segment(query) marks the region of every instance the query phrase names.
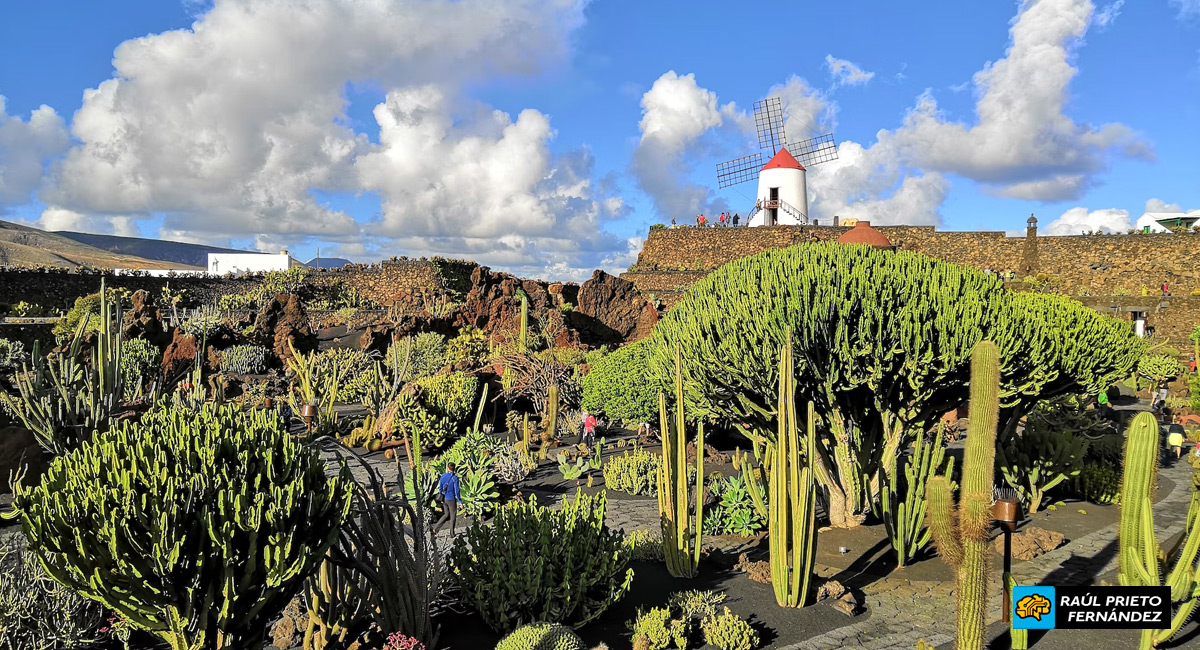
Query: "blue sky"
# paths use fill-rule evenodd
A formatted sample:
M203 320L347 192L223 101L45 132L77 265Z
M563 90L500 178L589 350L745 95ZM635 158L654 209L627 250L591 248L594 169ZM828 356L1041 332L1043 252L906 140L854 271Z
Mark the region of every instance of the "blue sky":
M755 3L752 11L731 3L615 0L390 0L373 2L252 0L75 2L47 0L0 5L0 216L45 227L161 237L274 250L287 246L298 256L342 254L362 261L406 254L466 257L526 275L577 280L599 267L617 271L631 263L649 224L752 205L753 183L717 192L714 165L755 151L750 104L770 94L784 98L792 138L831 129L841 144L840 160L816 167L809 176L811 211L815 217L852 216L877 222L935 224L944 229L1019 230L1032 212L1048 233L1126 229L1146 210L1200 209L1200 0L964 2Z

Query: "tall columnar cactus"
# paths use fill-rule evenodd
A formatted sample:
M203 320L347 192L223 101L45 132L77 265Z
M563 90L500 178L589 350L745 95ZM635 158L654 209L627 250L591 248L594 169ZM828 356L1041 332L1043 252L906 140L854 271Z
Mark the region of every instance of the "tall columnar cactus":
M551 385L547 391L547 410L544 422L545 429L548 436L553 437L555 434L560 403L559 394L559 390L557 385Z
M691 578L697 576L701 545L703 514L703 460L704 426L702 421L697 424L695 488L694 496L695 508L694 518L689 516L688 471L686 448L686 428L683 380L680 368L682 361L677 350L676 360L677 368L675 384L675 415L673 423L668 417L665 394L660 394L660 427L662 442L662 462L658 475L658 505L663 534L663 547L668 571L672 576Z
M99 327L90 359L83 359L82 346L92 315L87 313L79 323L67 348L54 359L42 354L39 344L34 343L30 368L16 377L18 396L13 397L0 390L0 399L34 435L44 449L55 454L61 454L75 448L94 431L104 431L110 427L124 393L121 369L122 342L120 305L109 303L105 282L101 280Z
M802 442L798 430L795 405L794 370L790 340L781 353L779 368L780 381L778 411L779 420L769 484L769 528L771 577L777 602L782 607L803 607L807 602L817 542L815 517L816 505L812 451L816 445L814 408L812 402L808 403L806 435Z
M267 411L208 406L197 412L166 408L162 402L136 423L124 421L55 460L37 486L16 483L13 504L31 546L52 578L119 614L137 628L152 632L175 650L260 650L268 625L300 589L336 538L350 508L351 487L348 467L330 479L319 453L281 429L277 419Z
M519 291L518 296L521 302L520 324L519 337L520 352L524 353L529 350L528 343L528 297L523 291Z
M1127 432L1121 499L1119 538L1119 582L1126 586L1170 586L1173 614L1169 628L1142 631L1140 646L1143 650L1154 647L1172 638L1190 617L1200 596L1200 475L1193 475L1192 496L1186 521L1185 535L1175 548L1168 551L1161 549L1156 539L1151 501L1161 451L1159 426L1151 413L1140 413L1134 418Z
M931 534L925 526L927 507L926 486L930 478L939 474L945 464L945 476L952 478L954 459L945 460L945 451L941 430L931 436L919 435L914 443L911 454L891 461L893 468L886 472L881 467L881 505L884 525L896 553L898 565L905 566L925 548L930 540ZM895 469L898 463L903 470Z
M969 423L959 503L955 508L950 476L941 475L930 478L927 487L930 529L940 554L956 571L957 649L962 650L981 650L983 646L989 562L988 533L992 519L991 512L994 477L995 447L999 408L1000 361L998 348L989 341L980 341L971 354L970 404Z

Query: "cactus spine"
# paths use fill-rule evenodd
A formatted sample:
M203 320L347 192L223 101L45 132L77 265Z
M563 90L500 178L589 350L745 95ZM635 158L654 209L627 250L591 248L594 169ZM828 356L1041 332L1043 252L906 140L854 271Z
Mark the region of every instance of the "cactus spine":
M815 448L815 416L812 402L808 403L805 441L802 446L798 433L795 402L794 371L790 336L780 356L779 370L780 382L778 407L779 421L773 461L770 468L769 527L771 579L777 602L782 607L803 607L807 601L817 541L815 520L816 498L813 473L812 452ZM805 462L801 466L802 451Z
M1140 649L1152 648L1172 638L1190 617L1200 594L1200 568L1196 565L1200 550L1200 476L1193 476L1192 496L1186 521L1185 535L1176 548L1168 552L1160 548L1155 534L1151 501L1160 450L1159 426L1151 413L1140 413L1133 420L1127 433L1122 486L1119 537L1119 582L1126 586L1169 586L1175 610L1168 628L1142 630Z
M982 650L987 596L987 583L989 563L988 532L992 520L991 511L994 475L996 430L998 421L1000 368L998 347L990 341L980 341L971 353L970 416L959 504L955 509L950 476L942 475L932 477L927 484L930 530L941 555L956 570L957 594L957 650Z
M665 394L660 393L660 425L663 459L658 475L658 503L663 536L663 546L668 572L675 577L691 578L697 576L701 544L703 513L703 456L704 432L703 422L698 423L696 448L695 519L689 518L688 472L686 452L686 436L681 353L676 350L675 415L673 424L668 418Z

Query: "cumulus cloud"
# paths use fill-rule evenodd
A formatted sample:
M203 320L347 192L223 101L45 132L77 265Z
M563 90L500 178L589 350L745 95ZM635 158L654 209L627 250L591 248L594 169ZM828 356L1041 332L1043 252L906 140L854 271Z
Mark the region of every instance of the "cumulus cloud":
M1145 205L1145 212L1181 212L1182 209L1179 203L1167 203L1157 198L1150 198Z
M6 98L0 94L0 211L7 206L24 204L41 184L47 162L64 151L69 145L69 138L63 119L50 107L43 105L33 111L27 121L6 113Z
M114 216L85 214L62 208L46 208L35 225L48 231L63 231L84 232L136 237L140 236L135 219L127 216Z
M312 191L359 192L367 179L393 202L409 198L378 178L386 171L377 156L389 156L387 143L374 148L365 134L347 127L345 89L350 82L389 90L385 110L408 119L431 120L435 130L450 114L460 88L474 79L535 72L566 56L569 33L582 23L584 0L444 1L401 0L349 3L332 0L217 0L190 28L133 39L118 46L114 56L115 77L86 92L71 129L80 142L55 167L42 198L53 209L85 214L165 215L163 232L197 241L253 236L260 246L277 246L312 236L353 244L361 235L360 226L346 213L327 207L315 198ZM535 150L513 148L490 158L486 178L509 183L508 195L515 196L514 185L528 183L526 194L564 200L570 189L544 189L559 177L575 173L542 164L535 180L524 157ZM500 142L543 146L550 132L544 115L523 113ZM385 205L384 231L437 235L434 216L409 214ZM391 162L415 167L403 175L409 186L442 184L440 169L391 153ZM527 209L520 203L488 205L471 213L473 231L495 233L500 225L490 222L506 208ZM469 155L472 144L486 141L466 134L454 155ZM382 116L381 136L395 141L397 127ZM477 118L473 121L488 134L496 122ZM516 214L505 216L501 223L516 222ZM400 226L411 215L413 225Z
M831 55L827 55L825 61L830 74L833 78L835 86L848 86L865 84L875 76L874 72L865 71L857 65L847 60L835 58Z
M717 94L698 85L694 74L680 75L672 70L661 75L641 98L642 118L639 124L641 136L632 158L631 169L639 187L650 196L656 212L663 218L684 217L721 210L725 207L712 201L711 184L699 184L686 181L685 177L693 168L691 161L701 147L701 138L712 130L729 124L737 128L746 128L746 116L738 111L734 103L718 106Z
M1075 207L1066 211L1060 216L1040 229L1041 233L1047 235L1076 235L1085 232L1123 233L1133 227L1128 210L1109 208L1089 211L1086 207Z

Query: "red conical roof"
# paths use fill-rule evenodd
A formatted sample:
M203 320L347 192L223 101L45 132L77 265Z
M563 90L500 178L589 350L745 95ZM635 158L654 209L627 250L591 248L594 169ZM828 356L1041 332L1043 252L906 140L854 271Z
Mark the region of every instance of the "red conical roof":
M778 168L795 169L804 170L805 168L788 152L786 148L781 148L775 155L762 169L762 171Z
M892 245L890 241L883 233L871 226L869 221L863 221L859 220L855 226L841 235L838 239L838 243L855 244L863 244L880 247L891 247Z

